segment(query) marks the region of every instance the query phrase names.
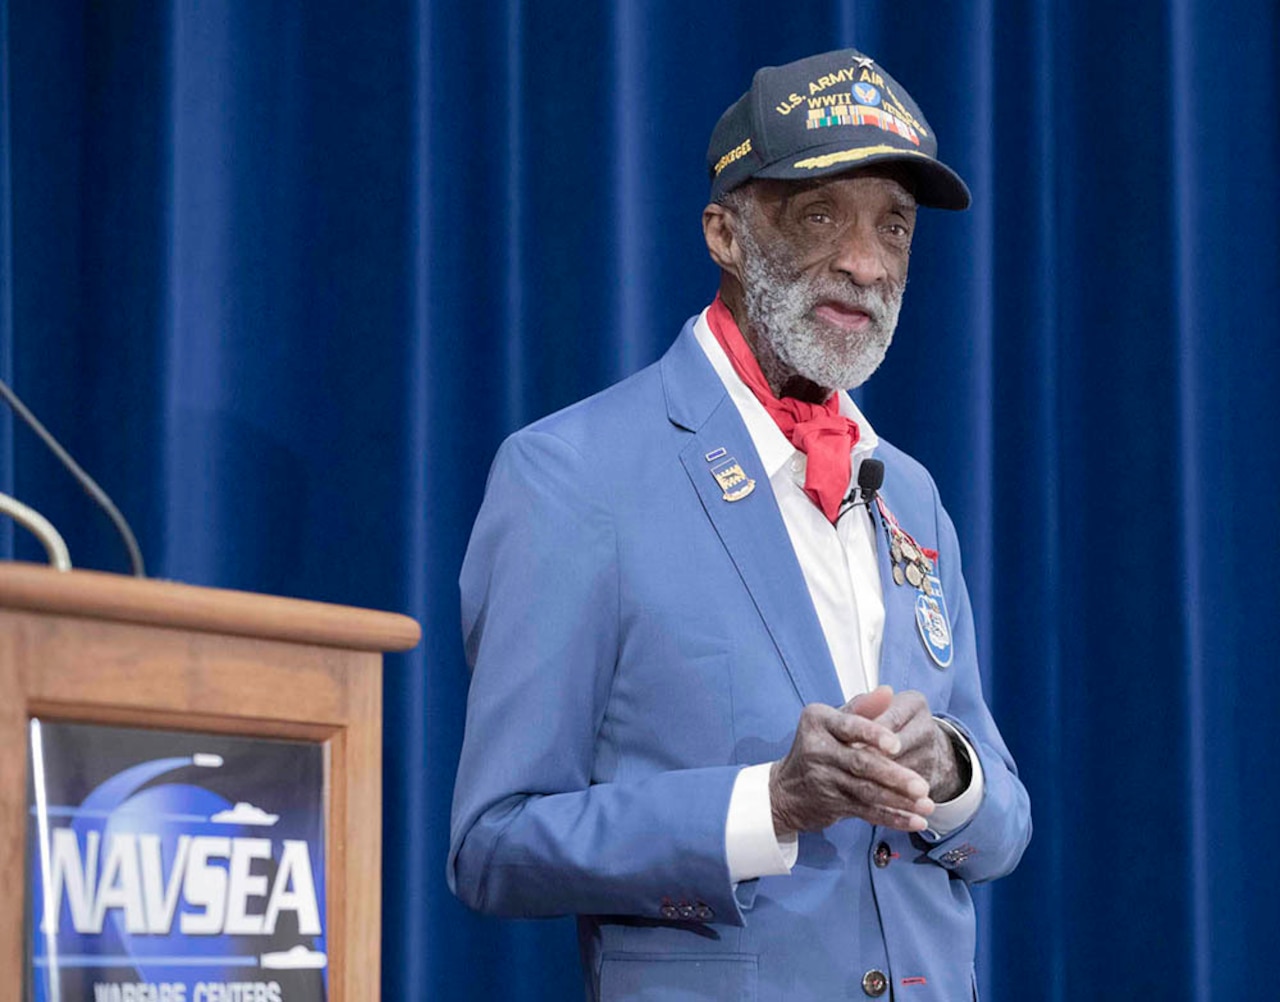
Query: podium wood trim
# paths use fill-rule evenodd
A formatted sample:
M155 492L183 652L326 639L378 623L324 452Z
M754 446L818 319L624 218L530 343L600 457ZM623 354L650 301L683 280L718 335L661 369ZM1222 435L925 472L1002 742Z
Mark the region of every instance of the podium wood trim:
M326 763L326 898L330 998L336 1002L375 1002L380 992L381 780L381 650L406 650L418 642L419 626L407 616L89 572L62 573L34 565L0 564L0 878L12 889L0 911L0 985L20 986L25 965L23 895L26 838L27 730L29 718L297 739L323 743Z
M408 650L416 645L421 632L415 620L402 615L330 604L88 571L58 572L41 565L13 563L0 567L0 606L157 626L381 652Z

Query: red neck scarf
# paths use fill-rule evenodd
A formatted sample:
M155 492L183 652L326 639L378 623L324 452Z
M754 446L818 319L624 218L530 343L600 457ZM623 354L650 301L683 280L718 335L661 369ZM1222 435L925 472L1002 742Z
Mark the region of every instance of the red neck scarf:
M708 326L728 357L735 371L764 407L790 442L808 457L804 491L834 525L848 489L851 472L851 452L860 435L857 423L840 414L838 395L834 392L823 404L815 404L789 397L778 398L773 393L756 359L723 300L718 294L707 312Z

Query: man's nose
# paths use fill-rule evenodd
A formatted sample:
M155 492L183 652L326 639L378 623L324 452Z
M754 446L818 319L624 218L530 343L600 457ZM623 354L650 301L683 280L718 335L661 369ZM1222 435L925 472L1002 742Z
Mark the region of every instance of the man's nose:
M874 233L869 233L861 228L851 228L839 235L835 256L832 262L833 269L848 276L857 286L870 286L884 282L889 275L883 248Z

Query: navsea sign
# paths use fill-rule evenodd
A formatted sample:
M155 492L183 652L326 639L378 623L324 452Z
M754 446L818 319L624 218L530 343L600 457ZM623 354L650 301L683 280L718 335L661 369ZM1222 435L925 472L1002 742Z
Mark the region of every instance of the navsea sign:
M85 725L31 720L27 857L27 1002L316 1002L327 999L323 748L313 743Z

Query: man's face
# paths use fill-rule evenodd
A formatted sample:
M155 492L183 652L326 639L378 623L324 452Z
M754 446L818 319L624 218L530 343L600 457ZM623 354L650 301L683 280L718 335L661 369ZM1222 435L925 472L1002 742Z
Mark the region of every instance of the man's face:
M827 389L858 387L882 362L896 326L905 282L916 213L915 200L899 182L885 175L865 173L818 182L756 181L745 195L735 231L742 251L739 278L743 287L746 321L757 341L770 347L783 367Z

